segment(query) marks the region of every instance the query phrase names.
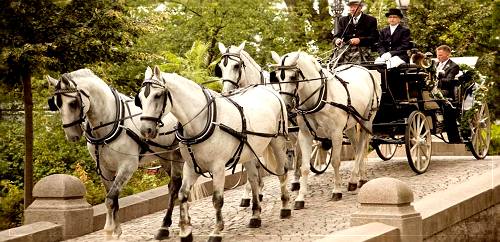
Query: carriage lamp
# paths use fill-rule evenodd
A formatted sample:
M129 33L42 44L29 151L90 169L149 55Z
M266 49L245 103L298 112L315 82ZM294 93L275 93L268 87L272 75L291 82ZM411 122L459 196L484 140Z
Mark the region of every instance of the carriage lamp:
M340 17L344 10L344 1L342 0L333 0L329 1L330 5L330 9L332 10L334 18L335 18L335 24L334 29L336 32L338 28L338 24Z

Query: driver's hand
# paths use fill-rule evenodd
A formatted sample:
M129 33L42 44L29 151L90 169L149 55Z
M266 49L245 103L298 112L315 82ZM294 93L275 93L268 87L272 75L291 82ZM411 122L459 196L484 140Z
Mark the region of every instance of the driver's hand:
M342 39L338 38L335 40L335 45L338 46L340 46L342 43Z
M360 41L360 39L358 38L354 38L350 39L350 44L353 45L359 45Z

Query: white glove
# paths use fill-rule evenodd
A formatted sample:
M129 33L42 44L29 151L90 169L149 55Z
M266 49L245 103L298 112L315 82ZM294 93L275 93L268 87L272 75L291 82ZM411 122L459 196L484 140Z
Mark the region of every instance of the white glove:
M335 40L335 44L338 46L340 46L342 43L342 39L338 38Z
M391 52L387 52L383 54L382 53L381 58L387 61L388 60L392 57L390 53Z

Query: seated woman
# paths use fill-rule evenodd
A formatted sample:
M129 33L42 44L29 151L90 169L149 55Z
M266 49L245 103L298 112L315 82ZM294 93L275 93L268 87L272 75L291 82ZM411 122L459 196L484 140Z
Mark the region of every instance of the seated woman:
M375 62L377 64L381 64L386 63L388 69L399 66L404 63L409 63L409 57L407 52L411 47L411 43L410 30L407 28L400 25L401 19L404 17L399 9L390 9L385 15L388 19L389 26L383 28L380 32L378 46L378 51L381 56L376 59Z

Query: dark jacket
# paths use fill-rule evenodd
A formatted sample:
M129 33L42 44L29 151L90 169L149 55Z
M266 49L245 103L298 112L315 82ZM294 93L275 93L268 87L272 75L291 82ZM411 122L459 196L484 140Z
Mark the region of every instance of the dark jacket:
M458 65L450 59L449 59L445 66L444 66L442 70L444 70L444 74L438 73L438 81L439 79L438 87L444 90L452 90L454 87L455 76L458 74L460 69ZM436 63L436 69L439 63Z
M391 35L389 26L383 28L380 32L378 44L378 51L380 55L390 51L391 56L399 56L403 60L409 64L409 57L407 51L411 49L411 38L409 29L398 25L393 34Z
M357 24L353 24L352 20L350 25L348 25L352 17L351 15L347 16L341 17L339 21L339 28L336 32L334 36L336 38L340 38L344 32L343 41L346 42L352 38L359 38L360 42L359 46L370 47L374 46L378 39L377 20L373 17L369 15L362 13L360 18Z

